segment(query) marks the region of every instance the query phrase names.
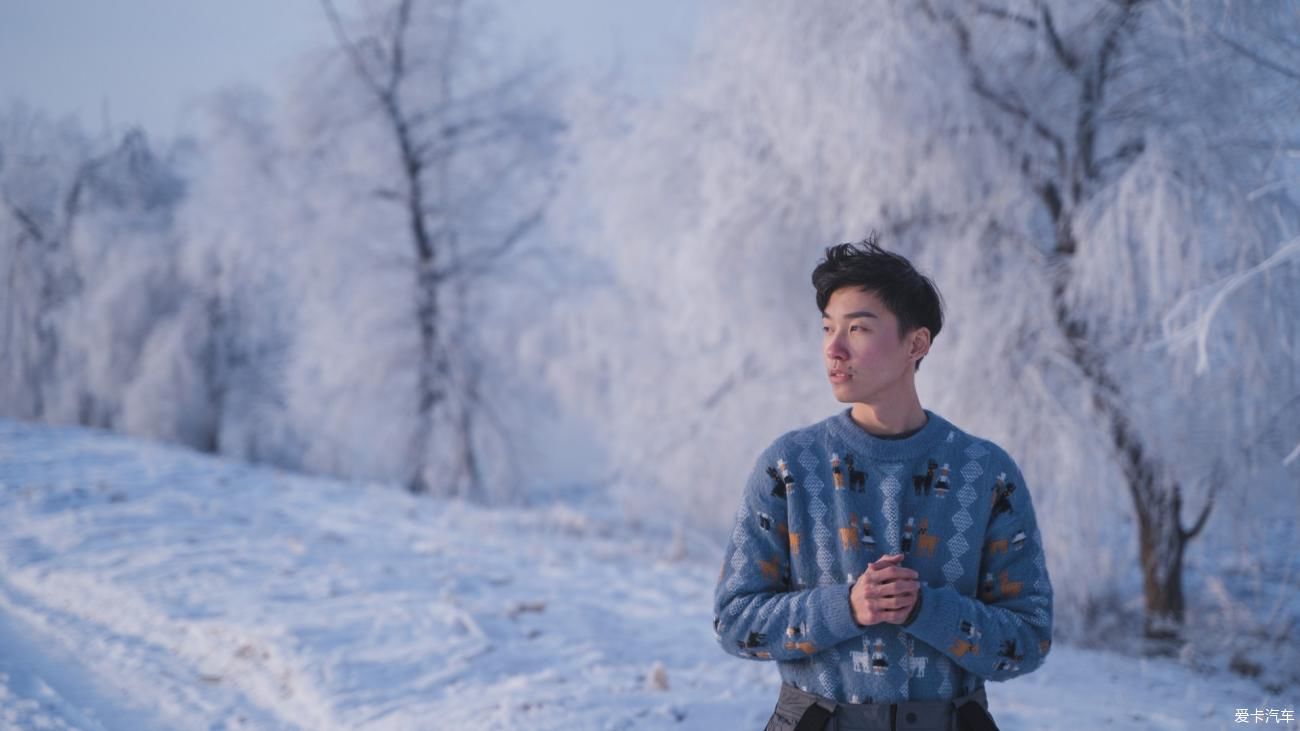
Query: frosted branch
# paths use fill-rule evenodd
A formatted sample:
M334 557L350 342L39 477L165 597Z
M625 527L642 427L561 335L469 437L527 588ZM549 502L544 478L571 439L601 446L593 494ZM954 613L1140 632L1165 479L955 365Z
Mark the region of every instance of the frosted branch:
M1219 287L1204 310L1188 325L1176 333L1169 340L1186 341L1194 338L1196 342L1197 355L1196 374L1203 374L1208 368L1208 356L1207 347L1210 329L1215 316L1229 297L1256 276L1283 263L1289 258L1300 256L1300 236L1288 242L1272 255L1258 264L1232 275ZM1287 460L1295 458L1294 452Z
M1216 29L1211 28L1210 32L1217 40L1258 65L1295 81L1300 81L1300 71L1288 67L1263 55L1224 35Z
M1036 29L1037 25L1036 21L1032 18L1015 12L1002 7L998 7L985 3L977 3L976 8L977 14L986 15L994 18L1000 20L1008 21L1029 29Z
M34 240L38 241L44 241L45 237L43 232L35 219L28 215L27 212L17 205L6 195L2 197L6 206L14 217Z
M436 273L437 281L444 281L463 276L477 274L482 267L504 255L512 249L536 227L540 224L543 218L543 210L537 210L517 223L493 246L459 261Z
M331 0L320 0L338 42L349 58L363 82L378 97L382 100L386 98L386 91L370 72L365 63L355 42L350 39L336 8Z
M963 61L970 73L972 90L1006 114L1016 118L1029 125L1032 130L1050 144L1056 152L1058 165L1063 164L1066 157L1064 140L1045 122L1032 113L1027 105L1008 95L994 90L988 83L982 68L975 59L970 31L957 15L950 11L940 13L927 3L924 8L933 18L940 18L947 22L956 37L959 51Z
M1071 72L1078 70L1079 62L1066 48L1062 39L1057 31L1048 6L1044 3L1041 7L1044 28L1053 50L1064 67Z

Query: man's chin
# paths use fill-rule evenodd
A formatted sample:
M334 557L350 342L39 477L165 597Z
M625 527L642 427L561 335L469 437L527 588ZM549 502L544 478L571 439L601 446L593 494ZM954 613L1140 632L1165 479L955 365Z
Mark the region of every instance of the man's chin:
M854 394L849 390L832 386L832 395L838 402L846 404L856 403L858 399L856 399Z

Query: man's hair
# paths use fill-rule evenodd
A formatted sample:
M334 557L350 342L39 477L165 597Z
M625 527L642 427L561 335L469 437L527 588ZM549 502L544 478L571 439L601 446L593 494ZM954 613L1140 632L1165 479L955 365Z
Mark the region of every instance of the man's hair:
M819 311L824 313L833 292L845 287L856 287L875 294L898 320L900 341L908 332L926 326L933 341L940 332L943 322L943 308L940 294L931 279L919 273L906 257L881 249L874 233L861 242L842 244L826 248L825 257L812 272L812 283L816 291L816 300Z

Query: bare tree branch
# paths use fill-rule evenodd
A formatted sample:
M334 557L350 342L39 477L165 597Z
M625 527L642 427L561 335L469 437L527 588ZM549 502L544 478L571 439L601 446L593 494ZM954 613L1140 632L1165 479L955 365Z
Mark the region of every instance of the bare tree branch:
M1004 94L997 92L987 83L983 71L974 58L970 31L957 15L946 7L942 12L936 10L928 1L922 4L923 10L934 19L941 19L949 25L957 39L959 52L971 76L971 85L976 94L987 100L1004 113L1028 124L1033 131L1051 145L1056 153L1058 166L1065 162L1065 147L1063 139L1044 122L1031 113L1024 105Z
M976 68L972 67L972 74L976 77L972 83L973 90L1005 113L1019 119L1030 126L1032 130L1054 147L1058 161L1063 161L1065 157L1065 146L1061 137L1044 122L1038 119L1024 107L1014 101L995 92L987 86L982 77L982 73Z
M1080 94L1080 112L1076 130L1076 141L1079 170L1074 179L1072 193L1076 202L1082 195L1084 185L1095 181L1099 176L1099 169L1095 157L1095 145L1097 134L1097 120L1110 76L1112 60L1120 48L1119 37L1134 16L1135 3L1129 3L1108 30L1098 52L1095 63L1085 76Z
M1021 26L1032 30L1037 28L1037 22L1031 17L1014 12L1002 7L996 7L987 3L976 3L976 13L989 16L996 19L1011 22Z
M1175 518L1178 522L1178 530L1183 543L1188 542L1196 537L1203 529L1213 508L1216 495L1223 481L1221 470L1216 469L1210 491L1200 513L1189 529L1182 529L1181 524L1181 515L1175 514ZM1181 500L1176 486L1175 492L1176 499Z
M1209 31L1214 38L1239 54L1247 58L1262 67L1270 70L1294 81L1300 81L1300 71L1288 67L1228 37L1215 28L1209 27Z
M332 0L321 0L322 7L327 16L337 40L340 46L348 56L359 76L376 97L383 99L386 95L385 87L374 78L361 55L357 46L349 37Z
M438 281L444 281L463 276L468 276L479 273L493 261L511 250L535 228L540 224L544 217L543 211L540 208L518 222L492 247L476 251L472 256L461 257L458 261L434 275Z
M388 88L390 94L395 100L399 86L406 76L406 34L410 25L412 0L401 0L397 8L397 19L393 34L393 42L389 67L391 71Z
M1065 69L1073 73L1078 70L1080 63L1078 58L1069 52L1056 29L1049 7L1046 2L1039 2L1040 8L1045 33L1054 52Z
M4 194L0 196L4 201L6 206L15 218L33 239L39 242L44 242L46 238L44 233L38 223L24 210L12 201L8 194Z
M1145 144L1144 140L1139 139L1128 141L1122 145L1112 154L1097 161L1096 166L1099 172L1110 166L1128 163L1140 155L1145 151Z
M74 178L73 183L64 199L63 206L63 236L67 236L71 231L80 210L82 193L86 180L98 161L91 161L81 165Z

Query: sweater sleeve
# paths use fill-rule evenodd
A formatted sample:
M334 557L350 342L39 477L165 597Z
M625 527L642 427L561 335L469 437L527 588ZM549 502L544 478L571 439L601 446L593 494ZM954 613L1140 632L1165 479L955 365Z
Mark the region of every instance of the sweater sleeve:
M747 482L717 584L714 605L714 634L724 651L739 657L760 660L801 660L865 632L853 620L849 600L850 584L842 583L795 591L791 589L791 554L788 524L787 501L776 469L779 452L775 444L761 455Z
M952 586L922 586L919 607L913 620L903 627L916 638L936 648L962 668L986 680L1002 681L1030 672L1042 664L1051 646L1052 590L1041 537L1029 495L1018 467L1003 451L995 447L989 464L993 469L990 489L990 513L981 554L978 597L965 596Z

